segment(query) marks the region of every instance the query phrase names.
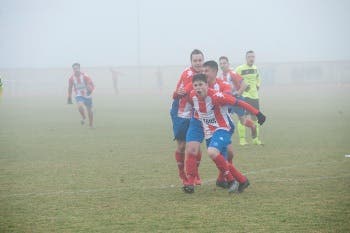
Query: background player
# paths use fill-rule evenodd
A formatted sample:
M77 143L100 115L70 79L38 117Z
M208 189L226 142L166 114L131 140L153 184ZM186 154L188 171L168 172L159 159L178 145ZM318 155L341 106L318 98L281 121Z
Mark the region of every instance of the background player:
M78 110L82 118L81 120L81 124L84 125L86 120L85 109L86 107L87 111L89 120L89 124L90 128L93 128L93 122L92 99L92 93L94 90L94 85L90 77L80 71L80 64L75 62L72 66L73 71L73 75L69 78L68 97L68 101L67 102L68 104L72 104L72 91L74 88L75 96L76 94L75 99L77 103Z
M229 59L225 56L220 56L219 61L220 67L222 71L220 78L221 79L231 84L232 90L232 94L237 98L242 100L246 100L242 96L242 95L247 88L248 86L241 76L232 70L230 68ZM253 139L257 137L256 127L253 121L245 116L245 112L243 108L237 107L232 107L230 110L231 115L232 114L236 113L239 119L239 124L243 125L250 128L251 130L251 134ZM245 145L248 143L247 142L244 134L244 137L240 137L240 145Z
M236 68L236 72L243 77L244 81L247 83L248 87L242 95L245 99L245 101L253 106L257 109L259 109L259 97L258 93L260 86L261 81L257 67L254 65L255 61L255 52L251 50L246 52L246 63ZM262 145L262 143L259 139L259 125L256 121L256 117L247 112L246 113L247 117L255 122L256 127L257 135L255 139L253 139L253 144L258 145ZM238 125L239 137L242 138L241 140L245 139L245 126L239 122Z

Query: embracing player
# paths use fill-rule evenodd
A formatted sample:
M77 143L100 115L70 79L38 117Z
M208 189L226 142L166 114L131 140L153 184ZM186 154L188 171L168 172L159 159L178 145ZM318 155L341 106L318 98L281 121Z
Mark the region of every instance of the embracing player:
M194 107L195 111L202 123L208 150L207 149L208 154L215 164L219 171L223 174L229 185L229 192L242 192L249 184L248 180L237 185L233 176L232 170L234 167L224 158L227 151L227 146L231 144L231 139L234 127L229 113L228 112L229 105L234 105L242 107L257 116L259 124L263 124L265 120L265 116L255 108L243 101L236 99L233 95L222 93L210 88L209 87L206 74L197 74L193 76L193 90L189 97L189 101ZM191 161L185 163L189 166L186 169L188 178L195 176L197 167L195 157L191 156L186 159ZM188 193L194 193L194 184L188 184L184 186L184 191Z
M178 170L179 176L183 184L186 185L187 183L187 178L184 167L185 159L186 140L193 140L187 137L189 127L191 119L193 115L192 105L188 101L186 94L185 86L191 85L193 75L197 74L201 72L204 59L203 53L200 50L196 49L192 51L190 56L191 66L185 69L182 73L175 90L173 94L173 101L170 113L172 121L173 127L174 138L177 142L177 147L175 151L175 158L178 166ZM198 159L198 165L201 158L201 154L200 150L194 155L197 161ZM200 183L198 172L196 175L197 183Z

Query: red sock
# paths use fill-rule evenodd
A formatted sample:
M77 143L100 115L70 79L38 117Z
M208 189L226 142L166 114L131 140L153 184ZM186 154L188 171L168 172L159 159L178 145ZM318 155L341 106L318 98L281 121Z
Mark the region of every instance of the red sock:
M224 176L228 182L230 182L234 180L233 177L230 172L228 168L228 164L224 157L220 154L214 159L213 160L214 162L221 173L223 173Z
M175 158L177 162L179 174L179 176L182 180L186 180L186 175L184 169L184 165L185 155L176 151L175 154Z
M250 119L246 119L244 123L244 125L250 128L253 128L255 126L254 122Z
M238 169L237 170L233 164L229 164L229 166L228 164L229 170L233 177L240 183L244 183L247 179Z
M187 158L186 159L185 165L187 177L187 181L189 185L194 185L194 181L198 172L197 167L197 160L196 155L192 154L188 154Z

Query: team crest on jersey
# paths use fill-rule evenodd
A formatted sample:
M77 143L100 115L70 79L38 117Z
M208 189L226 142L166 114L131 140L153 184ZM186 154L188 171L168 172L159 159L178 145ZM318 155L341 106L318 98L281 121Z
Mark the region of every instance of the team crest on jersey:
M222 98L224 97L223 93L222 92L218 92L214 94L216 95L215 96Z

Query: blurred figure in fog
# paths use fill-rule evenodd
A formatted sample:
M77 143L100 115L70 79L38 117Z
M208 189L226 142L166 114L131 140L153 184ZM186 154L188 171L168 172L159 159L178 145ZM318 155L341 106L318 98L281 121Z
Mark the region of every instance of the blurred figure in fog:
M120 94L119 93L119 89L118 87L119 75L122 74L113 68L113 67L109 67L111 68L109 69L112 75L112 77L113 87L116 95Z
M81 124L84 125L86 120L85 109L86 108L88 114L89 124L90 128L93 128L93 122L92 99L92 94L95 88L93 83L90 77L80 71L80 63L75 63L72 65L73 73L69 79L68 95L68 99L67 104L73 104L72 99L72 91L74 88L75 95L75 99L77 104L78 110L82 118L81 120Z

